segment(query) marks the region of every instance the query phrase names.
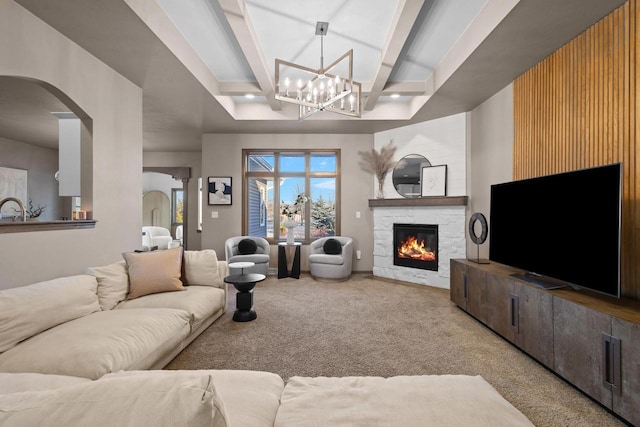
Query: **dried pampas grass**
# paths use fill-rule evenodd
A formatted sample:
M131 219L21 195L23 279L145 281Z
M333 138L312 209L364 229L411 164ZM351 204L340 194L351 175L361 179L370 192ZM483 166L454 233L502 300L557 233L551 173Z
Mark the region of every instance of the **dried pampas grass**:
M382 147L378 153L374 148L369 151L359 152L362 159L359 163L360 167L365 171L372 173L377 177L378 183L378 198L383 198L383 194L382 191L384 180L389 171L394 167L395 163L393 159L397 148L393 144L393 139L388 144Z

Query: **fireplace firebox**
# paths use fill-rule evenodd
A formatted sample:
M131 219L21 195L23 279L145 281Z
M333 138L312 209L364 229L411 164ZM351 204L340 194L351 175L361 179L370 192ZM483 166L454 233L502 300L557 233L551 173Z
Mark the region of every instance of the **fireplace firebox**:
M393 224L393 231L394 257L393 261L394 265L402 266L427 270L438 271L438 225L424 224Z

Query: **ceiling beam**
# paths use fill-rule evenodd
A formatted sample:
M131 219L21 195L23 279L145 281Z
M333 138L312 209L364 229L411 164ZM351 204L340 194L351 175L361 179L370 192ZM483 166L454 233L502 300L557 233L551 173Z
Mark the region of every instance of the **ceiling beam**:
M218 0L220 5L231 28L255 77L263 95L265 95L268 102L273 111L277 111L281 110L281 103L275 99L275 86L265 59L259 44L258 38L252 23L249 17L246 13L246 8L244 0Z
M373 109L386 85L393 68L404 46L423 5L425 0L402 0L399 5L393 20L391 28L380 57L380 61L373 78L371 92L364 105L364 109L369 111Z

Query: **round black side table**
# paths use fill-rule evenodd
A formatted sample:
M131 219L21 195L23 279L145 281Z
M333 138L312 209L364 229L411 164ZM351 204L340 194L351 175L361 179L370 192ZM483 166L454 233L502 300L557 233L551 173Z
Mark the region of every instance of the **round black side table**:
M265 280L266 276L262 274L252 273L248 273L246 274L241 274L231 275L224 278L224 282L232 284L238 291L236 295L236 310L233 316L233 320L239 322L246 322L254 320L258 317L253 307L253 290L256 283Z

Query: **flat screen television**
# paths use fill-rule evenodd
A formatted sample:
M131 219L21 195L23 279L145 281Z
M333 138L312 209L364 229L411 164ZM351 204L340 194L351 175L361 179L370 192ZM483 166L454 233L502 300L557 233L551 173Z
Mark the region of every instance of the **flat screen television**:
M492 185L491 192L489 233L490 237L490 260L520 269L526 272L521 278L541 286L550 288L565 285L586 288L609 295L620 297L621 170L621 163L535 178Z

